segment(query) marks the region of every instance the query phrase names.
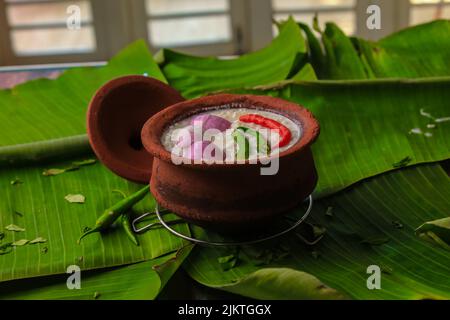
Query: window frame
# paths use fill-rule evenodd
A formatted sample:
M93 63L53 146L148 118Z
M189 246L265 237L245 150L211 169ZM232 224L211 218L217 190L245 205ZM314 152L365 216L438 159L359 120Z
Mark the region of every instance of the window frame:
M145 39L155 53L157 49L151 47L147 25L149 20L145 0L90 0L92 12L92 25L94 29L96 40L96 51L88 53L65 53L50 55L18 56L13 52L10 34L10 27L7 21L6 0L0 0L0 65L15 65L99 61L105 61L129 43L137 39ZM235 55L258 50L267 45L273 39L272 28L272 18L275 12L272 6L272 0L229 0L229 10L232 40L226 42L177 47L173 49L196 55ZM438 4L422 4L414 5L408 0L355 0L354 11L356 19L355 36L375 40L385 36L408 26L410 21L411 8L415 6L434 6ZM382 30L368 30L366 26L367 14L367 7L372 4L380 5L381 10ZM313 12L319 8L314 8L290 11L286 10L277 10L277 13ZM342 10L349 10L347 6L332 8L320 8L320 11L338 12ZM66 1L70 4L70 0L41 0L45 2L55 2ZM443 5L450 6L450 2Z
M105 0L89 0L92 11L92 22L88 24L94 29L96 47L94 52L59 53L53 54L41 54L19 55L15 54L12 44L11 33L10 33L13 28L9 25L7 17L7 4L5 0L0 0L0 39L3 39L3 42L0 41L0 65L21 65L45 63L85 62L88 61L98 61L107 59L107 53L108 46L105 42L105 25L100 21L104 21L103 10L106 4ZM42 3L56 3L65 2L70 3L70 0L43 0ZM33 27L31 26L26 29L39 29L39 26ZM33 3L24 1L22 4Z
M247 12L248 8L247 4L248 0L228 0L229 4L228 14L230 18L230 26L231 40L224 42L214 42L201 44L183 45L172 47L175 50L179 50L189 54L198 55L233 55L243 51L244 43L248 35L244 21L245 14L241 14ZM151 42L149 30L150 28L148 25L152 18L152 16L147 13L146 0L136 0L130 2L131 4L134 17L133 21L145 21L145 23L135 24L135 37L144 37L153 51L157 51L161 48L156 47L155 48ZM207 16L212 13L193 14L187 13L185 14L176 14L179 16L188 17L198 15ZM154 17L155 20L161 20L164 15L160 15L160 18ZM226 12L220 12L221 15Z

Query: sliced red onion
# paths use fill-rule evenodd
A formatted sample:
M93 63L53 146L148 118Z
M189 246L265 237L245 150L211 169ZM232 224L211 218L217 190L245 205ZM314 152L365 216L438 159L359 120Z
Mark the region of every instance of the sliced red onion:
M194 116L191 121L192 126L196 122L201 122L203 131L205 131L209 129L216 129L223 132L224 131L231 127L231 122L221 117L213 115L207 114L201 114L203 115Z
M177 136L175 137L175 141L177 141L177 146L182 147L182 148L189 147L193 142L194 144L194 135L193 128L194 127L191 126L180 129L177 133Z
M216 156L216 152L219 148L215 145L214 148L211 153L209 151L208 154L204 154L205 150L211 143L212 142L206 141L198 141L196 142L195 142L190 146L183 149L183 157L195 160L214 160Z

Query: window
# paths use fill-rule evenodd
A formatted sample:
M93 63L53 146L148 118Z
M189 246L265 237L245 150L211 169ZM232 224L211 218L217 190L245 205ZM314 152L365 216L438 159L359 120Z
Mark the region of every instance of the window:
M302 21L310 25L316 12L319 17L319 21L323 28L325 22L332 21L336 23L348 34L354 34L356 30L356 14L355 10L356 6L356 0L304 0L300 1L294 0L272 0L273 15L276 20L285 20L290 14L297 20Z
M77 1L69 3L80 8L81 29L77 30L68 30L66 22L68 4L63 1L57 2L49 2L6 0L6 10L8 23L10 30L11 45L14 53L19 56L28 56L48 54L80 53L87 52L94 52L96 48L95 36L92 24L92 13L89 1Z
M311 25L313 17L317 12L322 29L328 20L337 23L345 33L375 40L407 26L439 18L450 18L450 0L190 0L0 0L0 65L93 61L106 60L130 42L140 38L147 39L151 48L155 52L161 48L170 48L197 55L233 55L257 50L268 44L276 32L271 19L283 20L291 15L298 20ZM381 7L381 30L369 30L366 25L367 9L372 3ZM80 28L75 30L67 29L68 6L76 5L80 11Z
M436 19L450 19L450 0L410 0L410 20L409 18L410 25L418 24L430 21Z
M78 61L99 60L105 57L101 49L102 44L97 35L97 29L94 23L94 11L91 1L85 0L68 1L64 0L0 0L0 36L4 41L0 40L0 60L5 64L24 64L37 63L43 61L47 62ZM71 28L67 27L67 19L74 14L75 10L79 15L79 27Z
M147 15L147 33L150 44L154 49L164 48L176 48L182 51L199 54L234 54L239 46L237 42L241 40L234 35L238 29L238 20L232 13L241 9L243 1L229 0L198 0L194 1L178 0L145 0L145 4Z
M155 47L174 47L228 42L232 39L231 30L231 21L229 13L229 4L228 0L200 0L187 2L182 0L146 0L149 19L148 26L151 44Z

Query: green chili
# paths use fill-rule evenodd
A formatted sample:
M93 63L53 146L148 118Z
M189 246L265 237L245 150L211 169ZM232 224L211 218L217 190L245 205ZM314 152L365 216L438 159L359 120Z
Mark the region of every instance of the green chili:
M120 216L128 211L134 205L142 199L149 191L148 185L140 190L126 198L118 202L108 209L106 209L102 215L98 218L95 225L92 229L88 230L82 234L78 241L80 244L81 239L90 234L95 232L99 232L104 230L111 226Z
M132 224L130 218L130 214L126 213L123 213L121 217L121 224L126 234L131 241L137 246L139 246L139 243L137 237L132 228Z
M246 136L239 130L235 130L232 135L236 144L237 144L236 157L237 160L244 160L248 159L249 155L249 142Z
M257 152L265 155L269 155L271 151L271 150L270 146L268 142L263 136L260 132L247 127L246 127L241 126L236 129L238 130L242 130L243 132L256 138L257 144Z

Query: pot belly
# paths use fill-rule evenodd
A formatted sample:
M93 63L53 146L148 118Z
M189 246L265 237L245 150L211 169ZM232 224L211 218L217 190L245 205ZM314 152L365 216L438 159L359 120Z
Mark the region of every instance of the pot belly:
M204 164L191 166L177 165L154 158L152 176L150 183L150 189L156 200L161 206L172 211L182 218L199 225L220 231L230 232L247 231L265 227L278 217L299 204L314 190L317 182L317 175L311 151L309 147L301 151L279 159L279 171L274 175L261 175L260 166L248 164L239 166L209 168Z

